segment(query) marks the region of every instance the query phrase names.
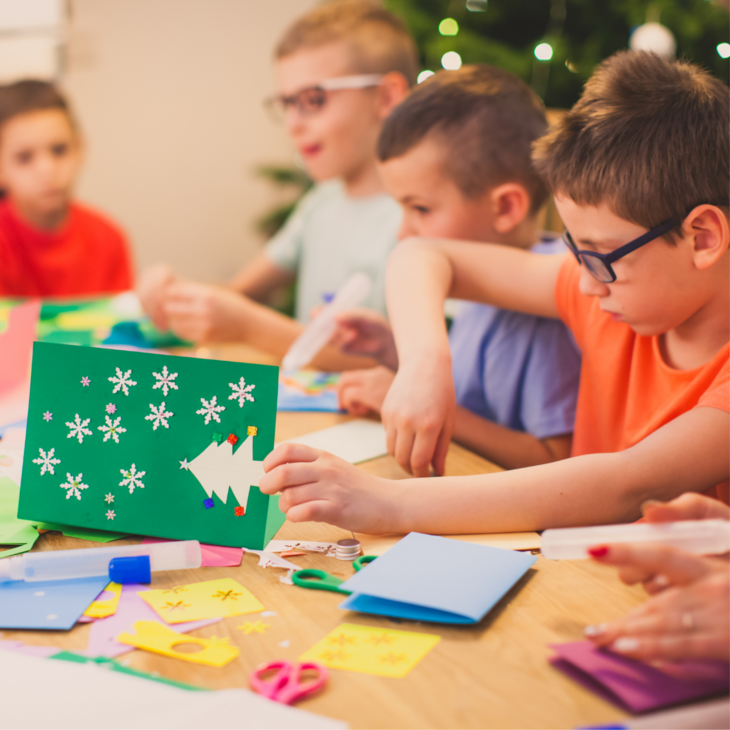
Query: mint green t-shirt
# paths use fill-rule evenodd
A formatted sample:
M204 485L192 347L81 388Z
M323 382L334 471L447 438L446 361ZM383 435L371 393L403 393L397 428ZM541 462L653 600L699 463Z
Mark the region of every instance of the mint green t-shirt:
M302 323L309 322L311 309L323 303L323 294L335 293L354 272L365 272L370 278L373 285L369 296L363 306L387 315L385 300L385 276L387 257L395 245L402 215L400 207L389 195L381 194L360 198L349 197L340 181L329 181L316 186L303 197L283 227L266 245L265 253L274 264L297 275L298 281L295 316Z

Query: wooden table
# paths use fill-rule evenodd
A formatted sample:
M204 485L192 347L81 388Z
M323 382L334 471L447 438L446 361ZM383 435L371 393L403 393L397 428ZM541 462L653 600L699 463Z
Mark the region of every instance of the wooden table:
M332 669L326 692L299 703L299 707L346 721L354 728L563 728L617 721L626 715L565 677L548 663L548 644L581 640L583 627L621 616L645 599L641 591L622 586L613 570L587 561L548 561L540 557L531 570L477 626L453 627L391 620L338 610L342 595L284 585L279 580L283 570L258 568L256 555L245 554L240 567L154 573L153 586L160 588L230 576L245 585L274 615L263 620L271 627L262 634L245 634L236 628L252 616L230 618L190 633L196 637L225 636L242 649L239 658L222 669L207 667L136 650L119 658L133 668L211 689L248 687L248 675L257 664L277 658L295 659L343 621L438 634L443 640L405 679L390 679ZM69 632L5 631L2 638L81 651L87 647L89 625L78 624ZM291 438L347 420L345 415L315 413L280 413L276 440ZM321 523L284 524L277 537L287 539L334 541L349 534ZM447 474L460 475L497 471L497 467L452 443L447 461ZM353 573L351 565L310 553L290 560L304 567L320 568L346 579ZM33 550L88 548L95 544L46 532ZM406 477L391 457L383 457L360 466L370 473L393 478ZM257 359L244 350L209 353L215 357ZM114 544L140 542L133 537Z

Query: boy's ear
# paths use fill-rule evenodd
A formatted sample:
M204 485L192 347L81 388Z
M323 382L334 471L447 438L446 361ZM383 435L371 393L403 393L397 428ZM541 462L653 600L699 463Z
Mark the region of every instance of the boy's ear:
M684 221L682 229L685 237L691 240L695 266L701 270L709 269L725 254L730 244L730 230L727 217L719 207L711 205L700 205L693 209Z
M378 87L379 112L381 119L386 118L390 113L407 95L409 91L409 85L404 75L398 72L389 72L383 76Z
M518 226L528 216L531 201L529 194L525 188L518 183L508 182L491 189L489 195L494 213L493 224L495 230L499 233L508 233Z

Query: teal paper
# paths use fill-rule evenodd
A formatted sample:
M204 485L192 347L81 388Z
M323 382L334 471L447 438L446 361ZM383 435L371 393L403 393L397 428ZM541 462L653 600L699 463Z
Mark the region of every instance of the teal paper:
M420 621L455 624L469 624L479 622L518 581L536 560L532 555L510 550L478 545L437 536L411 533L394 546L342 584L339 588L353 592L339 607L366 613Z
M262 549L284 521L276 497L265 496L253 485L242 505L237 497L259 478L241 477L255 461L260 463L274 446L278 376L277 367L135 352L35 343L24 464L18 516L27 519L91 529L178 539L196 539L205 543ZM204 486L187 466L206 450L213 453ZM226 441L232 433L238 439L234 447Z

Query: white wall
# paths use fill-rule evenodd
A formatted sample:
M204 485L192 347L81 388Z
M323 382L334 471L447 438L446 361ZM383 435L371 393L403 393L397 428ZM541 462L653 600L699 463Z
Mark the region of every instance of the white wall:
M183 274L204 280L226 279L260 250L262 239L254 230L253 220L287 195L254 176L254 168L260 163L293 163L294 155L283 129L272 122L260 102L275 91L271 57L274 44L286 25L315 4L314 0L71 0L71 30L62 82L75 107L87 142L87 159L78 190L78 198L105 211L126 229L134 245L138 268L159 260L168 260Z

